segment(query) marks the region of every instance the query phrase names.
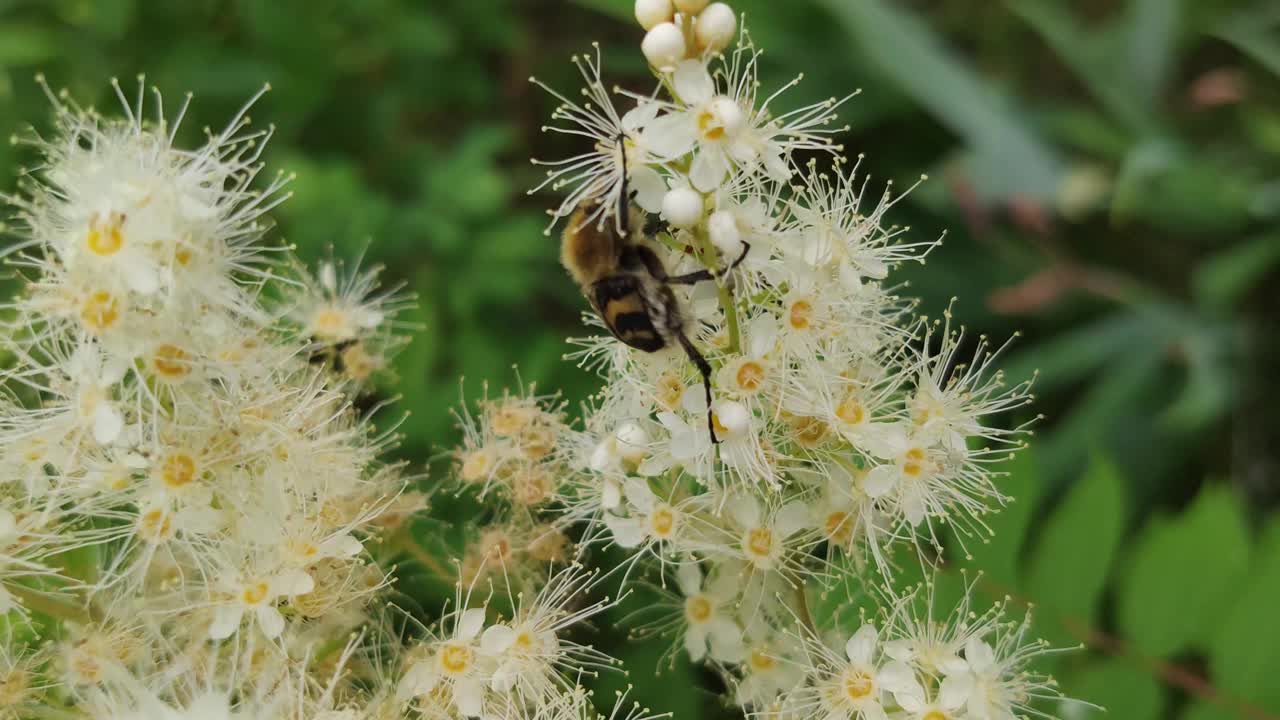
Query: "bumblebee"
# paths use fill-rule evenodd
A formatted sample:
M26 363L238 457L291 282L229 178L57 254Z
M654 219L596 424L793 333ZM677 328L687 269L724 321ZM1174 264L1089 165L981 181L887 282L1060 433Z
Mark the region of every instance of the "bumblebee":
M685 333L686 319L670 285L689 285L719 277L734 269L745 259L749 246L743 242L743 251L727 269L715 274L706 269L679 275L669 275L661 260L651 247L651 232L644 225L645 214L631 203L624 187L614 223L601 212L597 200L584 201L570 217L562 238L561 261L610 332L619 340L636 349L652 353L677 344L702 374L708 410L708 427L713 444L718 442L710 409L712 403L711 366Z

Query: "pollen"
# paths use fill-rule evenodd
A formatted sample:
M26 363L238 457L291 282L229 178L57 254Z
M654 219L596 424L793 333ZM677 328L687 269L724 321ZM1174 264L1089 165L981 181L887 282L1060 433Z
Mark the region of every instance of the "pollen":
M83 303L80 309L80 318L83 324L93 333L100 333L113 327L120 320L120 302L110 293L104 290L100 290L92 293Z
M811 449L820 446L827 436L829 428L825 422L815 417L802 416L793 418L789 421L794 433L794 441L802 447Z
M468 453L463 457L460 474L464 481L475 483L485 480L489 477L492 464L490 451L482 448Z
M189 453L179 451L171 453L162 461L160 473L162 480L166 486L175 489L186 486L195 479L196 471L196 461Z
M925 456L923 449L918 448L911 448L904 453L902 467L902 472L907 475L914 477L923 473Z
M702 595L695 595L686 599L685 608L685 612L687 617L691 623L703 623L710 619L713 613L713 608L710 602Z
M460 674L466 672L471 666L473 654L470 648L460 644L450 643L443 648L440 654L440 666L447 672L451 674Z
M188 353L180 348L171 344L163 344L156 348L152 358L152 365L157 374L165 379L172 380L181 379L190 373L190 357Z
M661 538L665 538L670 536L674 528L676 521L675 512L668 506L664 504L656 507L650 515L649 523L655 536Z
M743 543L744 547L749 554L754 557L761 558L768 557L771 553L773 549L773 534L771 530L767 528L753 528L746 533Z
M532 420L532 414L530 410L524 407L509 405L503 405L496 408L491 415L491 426L495 434L504 437L510 437L520 434Z
M813 322L814 307L810 301L801 299L796 301L791 304L788 314L788 322L791 327L796 330L805 330L810 328Z
M512 480L512 487L516 501L524 505L536 505L548 500L552 493L552 483L549 473L539 468L530 468L515 475Z
M716 122L715 115L709 110L704 110L698 114L697 119L698 128L703 138L710 141L716 141L721 139L725 136L726 132L725 128L720 124Z
M848 513L841 511L836 511L828 514L824 521L824 529L828 537L835 542L844 543L851 537L852 531L852 525Z
M311 318L309 325L310 333L324 341L339 342L350 339L355 335L354 324L348 312L334 305L325 305L316 309Z
M248 605L257 605L265 601L269 593L269 588L267 583L263 582L257 582L247 586L242 590L240 599L243 604Z
M932 710L924 715L920 720L948 720L948 716L943 712L936 710Z
M124 216L118 213L111 213L104 223L97 214L91 219L88 232L85 237L85 242L88 249L96 255L104 257L110 256L120 251L124 243L123 228Z
M773 669L777 666L777 660L772 656L768 654L767 649L761 648L753 648L749 654L748 663L753 672L767 672Z
M148 542L159 543L171 537L173 531L171 518L160 509L151 509L141 515L138 520L138 535Z
M848 396L836 407L836 415L841 421L850 425L854 425L861 424L866 418L866 411L864 407L855 396Z
M747 361L740 366L735 375L735 380L739 389L745 392L753 393L759 390L764 383L766 375L765 369L760 363L753 361Z
M671 373L664 373L657 381L655 394L658 404L666 410L673 411L679 408L685 389L685 385L678 377Z
M871 695L874 689L874 681L865 671L851 669L845 673L842 683L843 690L848 699L855 701L860 701Z

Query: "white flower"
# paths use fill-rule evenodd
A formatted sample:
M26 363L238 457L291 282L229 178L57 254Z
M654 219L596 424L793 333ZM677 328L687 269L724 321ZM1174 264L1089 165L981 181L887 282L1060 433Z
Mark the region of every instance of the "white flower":
M740 663L744 656L743 632L729 611L738 595L738 580L733 573L720 573L704 588L702 571L697 563L686 563L679 566L676 573L677 584L684 596L683 616L684 622L684 648L694 662L700 661L709 655L712 660L728 663Z
M478 637L485 623L485 609L473 608L457 612L454 617L455 627L451 638L430 643L428 656L411 659L398 684L397 695L405 699L429 694L438 687L444 686L457 712L468 717L482 716L484 696L484 681L480 661Z
M309 593L314 587L314 582L309 574L300 570L285 570L271 574L232 581L225 584L227 599L215 606L213 621L209 628L209 638L222 639L232 636L238 629L245 614L251 613L265 637L272 639L279 637L285 626L285 619L276 606L278 599Z

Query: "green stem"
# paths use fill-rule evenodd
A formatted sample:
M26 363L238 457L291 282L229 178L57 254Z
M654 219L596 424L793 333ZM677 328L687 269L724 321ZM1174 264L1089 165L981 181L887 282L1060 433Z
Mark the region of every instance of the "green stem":
M726 318L726 323L729 335L729 341L728 352L733 353L739 352L740 346L740 328L736 305L733 295L724 283L717 281L717 287L718 299ZM695 253L704 267L715 272L717 268L714 261L716 254L705 229L700 225L695 232Z

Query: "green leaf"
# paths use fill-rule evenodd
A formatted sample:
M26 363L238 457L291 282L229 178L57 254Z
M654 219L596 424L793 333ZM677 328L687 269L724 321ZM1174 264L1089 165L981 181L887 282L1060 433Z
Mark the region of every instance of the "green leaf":
M1104 709L1107 717L1129 720L1155 720L1161 717L1164 701L1162 690L1159 684L1149 672L1123 660L1110 659L1092 664L1085 669L1064 679L1062 683L1064 694L1071 698L1094 704ZM1101 712L1080 713L1081 717L1104 717Z
M57 34L43 27L7 21L0 28L0 68L43 64L58 56L62 49Z
M1277 38L1276 28L1280 23L1280 7L1273 4L1262 4L1253 9L1236 13L1211 31L1211 34L1231 44L1269 70L1280 76L1280 38Z
M1223 614L1224 607L1243 579L1248 566L1249 540L1239 503L1228 488L1217 486L1204 489L1191 507L1181 516L1174 518L1157 516L1150 522L1137 541L1132 563L1121 579L1118 601L1119 625L1135 646L1148 656L1165 657L1207 641Z
M1172 72L1175 59L1175 46L1183 15L1182 0L1131 0L1129 11L1127 54L1129 71L1136 89L1149 106L1160 98Z
M995 92L964 60L945 48L928 26L896 4L877 0L819 0L845 27L855 39L862 53L904 92L926 108L941 123L966 140L979 193L990 200L1015 195L1044 200L1053 199L1062 170L1061 163L1054 150L1042 141L1010 99Z
M964 543L969 555L965 565L981 568L987 581L1006 592L1019 586L1019 559L1042 486L1033 449L1024 449L1002 468L1009 474L998 482L1000 490L1014 499L1012 503L985 521L992 531L992 538L969 538Z
M1239 720L1242 716L1221 704L1217 704L1206 701L1199 701L1187 709L1179 716L1181 720Z
M1083 30L1067 9L1072 5L1049 0L1006 0L1006 6L1036 31L1072 71L1079 80L1109 113L1137 136L1153 134L1158 124L1135 91L1127 73L1115 71L1118 65L1123 65L1128 60L1117 55L1117 51L1124 49L1126 43L1116 43L1110 33Z
M1046 633L1053 642L1065 643L1077 638L1079 633L1095 625L1102 593L1122 535L1126 501L1123 483L1112 464L1094 457L1087 472L1070 490L1061 504L1045 523L1043 533L1032 556L1025 586L1032 601L1059 620L1058 633Z
M1237 601L1223 608L1222 622L1218 625L1209 647L1209 664L1215 685L1223 692L1238 699L1263 706L1273 712L1280 712L1280 657L1280 625L1274 621L1280 590L1280 520L1273 520L1256 546L1252 567L1236 586L1228 589ZM1188 572L1203 572L1203 567L1188 566Z
M1196 270L1192 282L1196 297L1200 304L1223 311L1232 309L1239 300L1262 281L1280 261L1280 234L1271 233L1240 242L1202 262Z

